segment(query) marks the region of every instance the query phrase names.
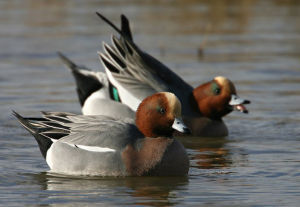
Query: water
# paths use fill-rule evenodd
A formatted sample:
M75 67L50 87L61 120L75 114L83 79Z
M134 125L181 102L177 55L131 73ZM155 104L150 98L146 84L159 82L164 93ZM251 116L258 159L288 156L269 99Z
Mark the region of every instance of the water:
M299 22L300 10L300 1L199 1L129 1L42 1L26 0L24 1L0 1L0 8L0 141L0 206L143 206L299 206L300 184L300 28ZM95 14L96 9L115 22L119 23L119 14L124 13L131 19L135 40L139 46L165 63L186 80L195 86L218 75L223 75L235 82L239 95L252 101L249 107L250 114L246 115L234 112L224 119L230 131L230 136L223 138L180 138L186 147L191 161L191 167L188 177L99 178L63 177L47 173L48 168L40 153L35 141L16 121L11 114L11 110L15 110L26 116L39 116L38 110L80 112L72 77L57 57L56 51L62 51L74 60L91 68L102 70L96 52L101 49L101 41L109 41L112 29L99 20Z

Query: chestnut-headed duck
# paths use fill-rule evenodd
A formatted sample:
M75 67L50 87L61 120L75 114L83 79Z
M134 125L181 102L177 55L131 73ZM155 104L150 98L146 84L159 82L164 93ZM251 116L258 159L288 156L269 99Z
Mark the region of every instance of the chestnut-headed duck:
M77 89L82 108L83 114L98 115L112 112L124 116L131 113L136 110L140 102L146 97L157 92L164 91L168 91L174 93L180 100L182 104L182 112L184 121L190 127L193 136L207 136L216 137L228 135L228 130L222 119L226 115L234 110L245 113L249 112L243 104L248 104L251 102L243 99L238 96L233 82L226 78L221 76L215 77L214 79L194 88L163 64L153 57L139 49L133 41L128 19L123 15L121 15L121 30L98 12L97 15L116 30L120 35L120 39L112 35L111 45L103 43L104 52L99 54L100 59L105 69L106 73L89 71L84 67L80 67L61 54L59 55L62 59L71 70L75 78L77 85ZM110 109L103 110L99 107L99 102L104 103L105 99L112 100L118 103L122 103L129 107L122 106L119 104L108 104Z
M38 143L40 150L52 172L57 173L72 175L109 176L142 176L146 175L161 176L182 176L187 174L189 169L189 160L185 149L181 143L172 137L173 130L177 130L183 133L188 133L189 129L184 124L181 119L181 104L178 98L174 94L167 92L161 92L148 97L142 101L137 110L135 120L127 118L121 119L105 116L92 116L78 115L62 112L43 112L43 118L25 118L15 112L14 113L21 125L33 135Z

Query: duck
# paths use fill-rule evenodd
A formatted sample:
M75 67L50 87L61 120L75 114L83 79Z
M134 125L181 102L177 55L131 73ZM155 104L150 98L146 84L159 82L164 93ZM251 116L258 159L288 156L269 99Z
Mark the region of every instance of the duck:
M120 118L125 117L133 119L135 118L135 111L133 110L125 104L121 103L118 99L118 91L112 86L107 77L105 73L98 71L93 71L82 65L78 65L71 60L60 52L57 53L61 60L71 72L75 80L76 84L76 89L78 97L79 102L81 106L81 110L83 115L101 115L108 116L116 118Z
M92 116L84 115L78 115L66 112L42 112L42 117L38 118L26 118L14 111L13 114L22 126L34 136L39 146L41 153L46 160L51 173L56 173L68 175L97 176L183 176L188 174L189 168L189 160L185 149L181 143L171 136L176 129L182 133L189 133L189 130L183 122L181 118L181 104L178 98L174 94L167 92L161 92L152 95L144 99L139 106L136 113L136 119L125 118L119 119L107 116L96 115Z
M244 104L250 104L249 100L243 99L238 96L234 83L224 76L217 76L205 83L201 84L197 87L193 87L170 69L154 57L143 51L134 43L130 27L129 21L125 15L121 15L121 30L104 16L98 12L96 12L99 17L119 33L120 37L111 36L111 44L103 43L103 52L98 52L99 58L104 67L105 73L99 71L95 72L83 67L78 66L60 52L59 55L62 60L71 70L75 78L77 86L77 92L81 89L83 95L78 94L82 107L82 113L92 115L106 113L110 111L124 115L127 114L131 116L143 99L148 96L157 92L166 91L173 93L179 98L182 104L182 113L183 119L192 132L191 136L220 137L228 136L228 129L222 118L233 111L239 111L243 113L249 113ZM128 106L125 107L118 104L112 104L104 110L98 107L98 102L102 102L106 99ZM83 84L88 82L89 90L83 89ZM98 87L94 87L96 82ZM84 79L90 79L86 82Z

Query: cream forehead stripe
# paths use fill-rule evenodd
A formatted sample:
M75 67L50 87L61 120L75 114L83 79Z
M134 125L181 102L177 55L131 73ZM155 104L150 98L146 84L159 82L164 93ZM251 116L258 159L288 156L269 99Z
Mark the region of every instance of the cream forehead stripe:
M230 82L228 79L222 76L218 76L213 79L216 80L219 84L224 85L231 83Z
M225 90L228 90L228 92L235 92L235 88L233 84L230 80L225 77L221 76L218 76L213 79L218 82L221 86L223 86Z
M167 98L169 107L170 107L171 111L174 111L176 117L181 117L181 103L177 97L172 93L168 92L161 92L161 94L162 94Z

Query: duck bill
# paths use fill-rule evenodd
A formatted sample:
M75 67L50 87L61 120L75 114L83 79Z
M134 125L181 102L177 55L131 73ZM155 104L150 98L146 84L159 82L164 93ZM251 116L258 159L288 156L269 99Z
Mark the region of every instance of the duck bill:
M187 134L191 134L191 133L190 129L186 126L181 118L175 118L174 122L172 126L172 128L182 133Z
M230 106L232 106L234 110L239 111L243 113L248 113L248 111L246 107L245 108L244 104L250 104L250 101L248 100L243 99L238 96L234 94L231 97L231 99L229 103Z

